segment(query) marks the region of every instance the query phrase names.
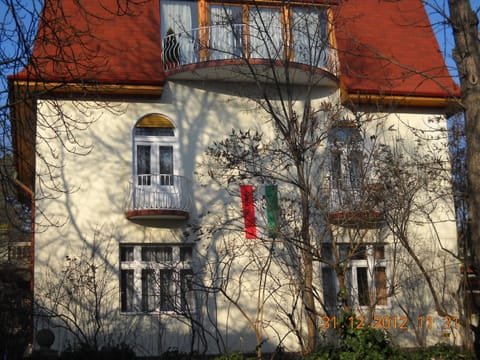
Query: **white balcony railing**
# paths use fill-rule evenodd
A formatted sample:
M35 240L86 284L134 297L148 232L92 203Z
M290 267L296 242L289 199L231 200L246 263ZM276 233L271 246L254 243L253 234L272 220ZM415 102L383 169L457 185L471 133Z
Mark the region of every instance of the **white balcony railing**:
M150 215L156 211L168 217L169 213L173 214L177 212L188 214L191 206L191 197L187 186L187 182L186 178L176 175L158 175L148 174L146 175L137 175L132 177L128 185L128 197L126 205L126 213L146 211L150 211Z
M285 47L289 46L283 39L283 29L279 28L277 33L281 36L274 37L270 34L255 31L246 24L229 24L197 28L192 30L168 35L162 41L163 46L162 57L165 69L175 69L187 65L211 60L251 59L284 60L285 54L292 54L292 61L297 63L304 64L317 68L322 68L335 74L335 63L332 49L328 44L328 39L310 39L303 37L292 42L290 51Z

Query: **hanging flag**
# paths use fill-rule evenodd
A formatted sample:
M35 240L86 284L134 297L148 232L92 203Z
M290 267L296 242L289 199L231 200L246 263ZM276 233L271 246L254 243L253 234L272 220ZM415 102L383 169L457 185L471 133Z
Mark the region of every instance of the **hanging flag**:
M278 200L278 194L277 185L268 184L270 185L265 185L266 214L268 235L272 238L276 238L278 231L278 217L279 213Z
M244 222L246 238L249 239L256 239L256 225L255 214L254 191L252 185L240 185L240 189Z
M240 185L240 190L244 222L245 233L247 239L253 239L257 238L257 227L259 224L262 228L266 228L266 232L270 238L276 238L278 235L278 220L279 216L278 193L277 185L269 184L264 186L264 191L263 195L265 212L264 216L259 216L260 225L257 221L255 207L255 194L253 185ZM261 199L257 196L257 200Z

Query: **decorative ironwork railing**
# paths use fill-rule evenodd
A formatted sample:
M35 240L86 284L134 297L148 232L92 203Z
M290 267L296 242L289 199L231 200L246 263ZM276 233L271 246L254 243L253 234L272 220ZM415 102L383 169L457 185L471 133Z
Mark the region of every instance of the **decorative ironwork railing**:
M168 210L189 212L191 205L191 197L187 185L187 181L185 177L176 175L160 175L146 174L133 176L129 182L128 187L128 197L126 205L126 212L138 210Z
M278 27L277 35L259 31L246 24L230 24L226 25L215 25L167 35L163 40L162 57L165 69L175 69L187 65L207 61L237 59L251 59L284 60L287 55L290 61L328 70L335 73L334 53L328 42L326 35L311 38L304 36L289 42L285 41L284 29Z
M336 183L332 182L326 190L325 188L325 195L327 206L326 210L329 214L358 212L375 213L381 214L383 211L384 196L382 184L377 183L359 184L352 184Z

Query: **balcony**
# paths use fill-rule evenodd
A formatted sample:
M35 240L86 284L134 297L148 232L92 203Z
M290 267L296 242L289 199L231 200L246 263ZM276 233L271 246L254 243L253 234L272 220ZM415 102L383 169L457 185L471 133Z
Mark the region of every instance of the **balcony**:
M329 220L333 224L346 227L374 228L382 225L384 219L383 200L383 188L382 184L376 183L369 183L356 186L350 184L346 186L343 184L331 184L326 190L325 197L327 200L327 211Z
M174 175L149 175L138 175L131 178L128 185L128 197L125 212L127 218L132 220L165 219L172 219L183 220L188 218L191 205L191 198L187 186L187 181L185 177Z
M165 70L169 79L187 80L192 79L236 81L250 81L254 72L256 79L266 82L278 81L299 84L309 84L313 83L326 86L338 86L336 63L334 50L328 45L328 39L324 36L311 39L306 36L299 36L296 41L291 40L289 44L283 40L284 29L279 28L276 33L282 35L277 37L271 34L262 33L246 24L229 24L225 25L215 25L167 35L162 41L163 46L162 57ZM274 75L272 64L276 65Z

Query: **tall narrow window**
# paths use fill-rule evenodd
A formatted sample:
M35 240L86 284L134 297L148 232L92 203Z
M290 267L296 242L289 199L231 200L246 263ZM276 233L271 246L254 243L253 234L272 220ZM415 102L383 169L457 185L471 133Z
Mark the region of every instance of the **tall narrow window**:
M141 269L142 291L142 311L147 312L155 311L157 308L159 300L158 295L158 282L155 270L153 269Z
M359 131L356 127L337 127L332 130L329 140L331 178L334 185L340 186L344 189L355 189L362 183L363 171L363 143L361 135Z
M137 145L137 165L138 185L151 185L151 145Z
M210 5L210 21L211 25L210 32L209 45L211 53L210 57L212 60L227 59L234 57L240 57L243 52L243 35L244 31L243 18L243 10L241 6Z
M122 270L120 274L121 296L121 312L131 312L135 310L134 307L134 270Z
M174 167L173 150L173 146L159 146L159 165L160 181L161 185L174 185L173 176Z
M325 8L294 8L292 12L292 28L294 57L294 61L317 67L327 67L327 47L328 43L327 28L327 18Z
M280 9L257 7L249 7L249 22L250 44L250 52L252 58L274 59L282 59L284 55L284 31L281 22L281 14Z
M161 269L159 274L160 288L160 311L173 311L175 304L175 287L173 274L173 270L169 269Z

